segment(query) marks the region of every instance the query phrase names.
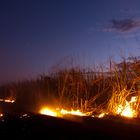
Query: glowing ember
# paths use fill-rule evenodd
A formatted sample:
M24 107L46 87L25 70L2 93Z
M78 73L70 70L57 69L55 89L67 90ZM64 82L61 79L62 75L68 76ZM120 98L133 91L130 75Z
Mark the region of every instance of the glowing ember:
M3 117L3 114L1 112L0 117Z
M40 112L42 114L56 117L57 116L57 112L54 111L46 107L45 107L41 109Z
M22 118L31 117L29 115L25 113L26 114L21 115L20 118Z
M0 99L0 102L13 103L15 102L15 100L5 99Z

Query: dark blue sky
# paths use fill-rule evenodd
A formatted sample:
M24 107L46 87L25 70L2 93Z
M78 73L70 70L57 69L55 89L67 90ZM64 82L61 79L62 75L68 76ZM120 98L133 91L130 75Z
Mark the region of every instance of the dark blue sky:
M1 0L0 3L0 83L18 80L34 78L41 74L46 72L51 69L53 70L60 64L67 63L68 58L73 58L75 63L89 67L97 63L107 63L109 57L111 57L118 62L121 55L125 57L132 55L139 55L140 39L139 40L140 32L139 28L140 26L140 0Z

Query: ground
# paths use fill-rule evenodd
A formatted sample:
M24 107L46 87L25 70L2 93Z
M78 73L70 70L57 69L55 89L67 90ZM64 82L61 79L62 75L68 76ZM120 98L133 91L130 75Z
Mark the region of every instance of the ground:
M76 137L78 137L78 139L87 138L98 139L104 138L111 139L135 139L140 137L140 120L138 119L132 119L134 120L110 116L105 118L100 119L98 118L85 117L69 116L65 116L65 119L48 116L37 114L28 113L28 115L21 114L17 115L5 114L2 118L1 116L0 127L0 133L1 137L16 139L16 138L21 139L35 138L39 137L40 138L48 138L55 139L53 138L62 139L77 139Z

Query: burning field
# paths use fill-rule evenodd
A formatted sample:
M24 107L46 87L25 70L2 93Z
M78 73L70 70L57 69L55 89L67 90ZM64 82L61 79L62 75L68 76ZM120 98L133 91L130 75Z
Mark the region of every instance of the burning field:
M92 136L116 138L139 138L140 122L140 84L139 61L134 60L132 63L124 61L120 66L110 62L110 72L106 72L100 71L95 73L94 71L88 73L79 69L71 69L61 70L55 73L45 76L40 76L37 80L25 81L17 83L13 83L5 86L0 87L0 129L3 135L10 134L10 133L15 136L19 135L23 135L26 137L34 135L39 135L43 136L51 134L55 132L59 133L59 138L62 138L67 135L73 137L77 134L79 136ZM53 134L54 137L57 136Z

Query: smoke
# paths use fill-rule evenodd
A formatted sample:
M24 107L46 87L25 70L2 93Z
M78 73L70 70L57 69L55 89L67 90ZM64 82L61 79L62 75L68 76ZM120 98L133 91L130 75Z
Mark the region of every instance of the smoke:
M105 28L105 31L111 32L114 31L123 32L127 32L135 30L138 30L140 27L140 20L133 19L130 18L128 19L119 20L113 19L110 21L110 26L107 28Z

